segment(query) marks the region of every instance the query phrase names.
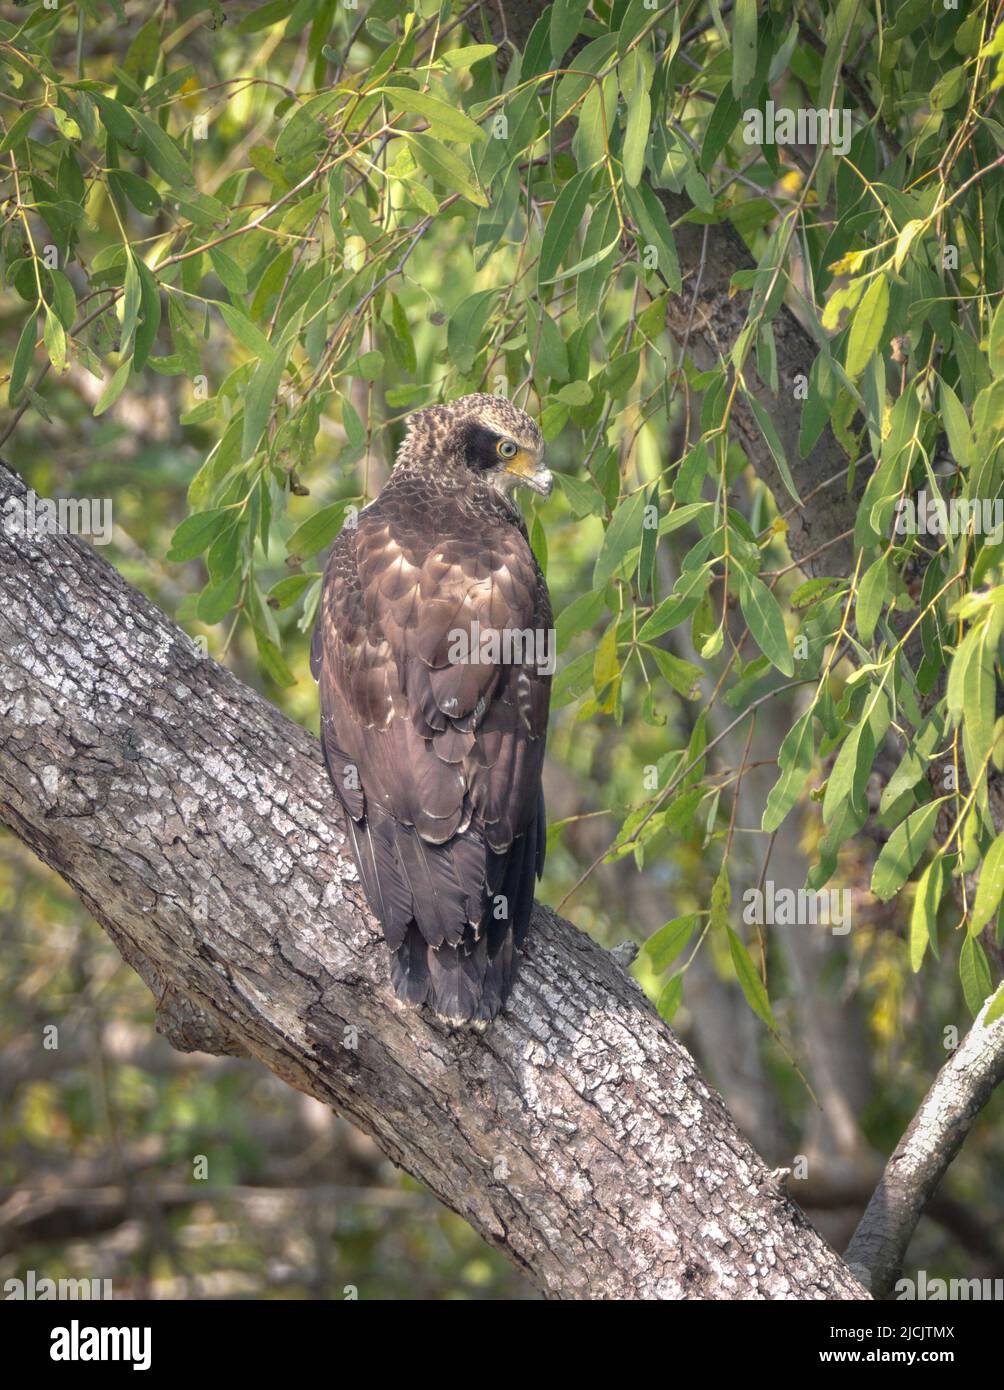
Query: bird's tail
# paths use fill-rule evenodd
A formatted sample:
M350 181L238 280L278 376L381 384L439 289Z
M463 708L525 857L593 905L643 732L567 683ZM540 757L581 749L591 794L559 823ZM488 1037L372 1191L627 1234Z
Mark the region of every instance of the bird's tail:
M479 835L470 831L441 846L428 844L411 829L376 815L364 825L352 826L354 847L370 903L382 924L391 953L391 977L398 999L413 1005L424 1005L453 1026L485 1027L498 1015L509 997L516 974L518 951L526 935L532 910L534 881L543 860L540 813L503 854L494 853Z
M475 941L473 935L458 946L444 944L437 948L427 943L415 924L409 926L405 941L391 956L391 978L398 998L410 1004L425 1004L439 1017L453 1026L469 1026L482 1030L499 1014L511 991L515 970L512 928L505 929L493 955L489 955L487 935Z

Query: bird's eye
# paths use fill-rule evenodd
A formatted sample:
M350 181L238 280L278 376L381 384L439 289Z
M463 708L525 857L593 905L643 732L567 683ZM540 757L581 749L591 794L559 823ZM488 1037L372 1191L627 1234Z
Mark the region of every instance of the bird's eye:
M517 445L511 440L500 440L497 445L497 451L500 456L505 459L511 459L516 456L518 449Z

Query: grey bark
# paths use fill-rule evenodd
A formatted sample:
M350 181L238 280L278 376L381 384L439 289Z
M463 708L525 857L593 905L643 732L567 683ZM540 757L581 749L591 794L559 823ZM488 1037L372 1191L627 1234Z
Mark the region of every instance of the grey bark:
M71 537L11 534L0 533L0 820L66 879L156 995L160 1026L177 1046L254 1056L290 1084L338 1109L513 1260L544 1293L558 1298L856 1298L863 1290L781 1190L699 1075L691 1058L614 959L571 925L539 905L511 1009L484 1036L450 1031L393 1000L380 932L364 906L316 740L211 660L86 545ZM21 482L0 467L0 513Z

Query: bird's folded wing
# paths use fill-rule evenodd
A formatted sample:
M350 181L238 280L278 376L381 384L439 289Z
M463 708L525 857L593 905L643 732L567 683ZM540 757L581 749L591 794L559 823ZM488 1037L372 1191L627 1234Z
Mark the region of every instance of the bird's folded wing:
M495 851L505 851L536 815L551 679L533 663L534 643L551 622L543 583L525 538L513 527L471 529L471 534L424 541L397 538L390 521L363 514L356 531L338 539L315 636L312 663L320 680L324 744L338 786L337 766L356 765L366 798L431 842L441 843L472 823ZM345 800L350 813L359 817L359 803Z

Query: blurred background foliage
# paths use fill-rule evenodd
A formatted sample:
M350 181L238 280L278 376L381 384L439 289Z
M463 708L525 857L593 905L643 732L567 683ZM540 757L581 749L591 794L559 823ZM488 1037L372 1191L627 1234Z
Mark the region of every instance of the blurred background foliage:
M907 895L879 902L867 885L887 832L870 826L842 846L835 883L851 892L854 930L774 929L767 944L771 1031L747 1007L725 933L685 935L686 987L663 929L668 918L709 915L726 845L734 906L761 873L761 817L783 737L808 706L792 691L766 704L753 741L722 737L693 796L680 798L631 852L606 852L666 778L787 667L795 588L777 505L725 432L713 376L684 363L665 325L668 291L680 287L671 230L637 190L651 111L644 93L686 109L663 160L708 218L729 217L759 258L770 251L784 212L816 206L833 174L786 152L777 165L745 149L734 125L707 138L742 75L730 5L557 4L525 47L524 81L621 32L620 66L595 84L517 86L506 116L530 152L513 176L463 121L489 123L502 109L491 21L474 6L288 0L220 5L87 0L58 7L0 5L5 226L0 335L12 421L4 457L40 495L114 499L112 563L222 661L315 731L318 708L306 650L323 556L349 505L371 499L388 473L410 408L472 390L503 390L541 418L559 487L526 515L553 594L561 652L545 784L552 827L541 899L555 904L576 885L571 916L605 945L658 938L634 968L768 1161L808 1163L790 1189L838 1249L847 1239L881 1168L968 1014L956 970L910 971ZM25 1272L113 1278L118 1296L195 1297L525 1298L532 1293L511 1268L344 1123L246 1061L174 1054L153 1032L153 1001L69 892L9 835L0 832L0 1279ZM795 105L834 73L803 35L853 33L858 65L886 95L893 125L924 148L925 93L978 50L990 9L955 17L947 46L924 34L927 6L895 38L902 65L878 64L881 32L856 6L761 6L761 52L784 53L772 90ZM696 617L642 648L636 632L711 527L696 516L638 561L639 502L707 505L722 487L738 564L769 576L790 624L778 647L762 627L747 648L738 605L703 593ZM1004 1148L999 1095L977 1127L911 1249L911 1264L945 1276L1003 1273ZM803 794L774 845L773 879L800 887L824 837L818 800ZM867 118L856 154L876 165L882 150ZM825 262L816 228L797 223L807 259ZM67 274L47 276L38 259L51 239ZM861 220L842 254L864 245L873 228ZM567 235L547 237L556 206L568 217ZM950 39L978 12L981 24L954 50ZM657 245L655 267L639 262L639 239ZM362 91L394 68L382 100Z

